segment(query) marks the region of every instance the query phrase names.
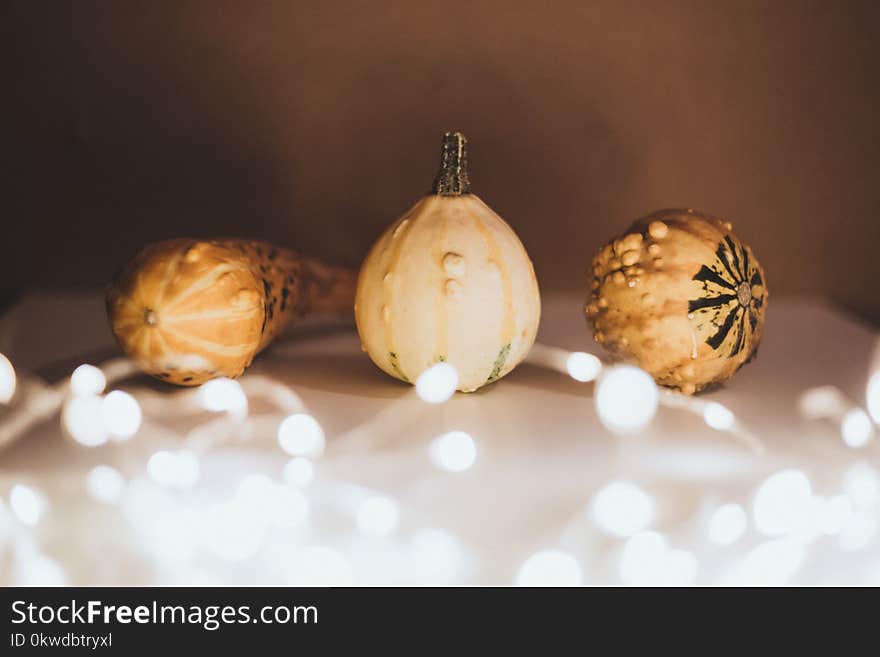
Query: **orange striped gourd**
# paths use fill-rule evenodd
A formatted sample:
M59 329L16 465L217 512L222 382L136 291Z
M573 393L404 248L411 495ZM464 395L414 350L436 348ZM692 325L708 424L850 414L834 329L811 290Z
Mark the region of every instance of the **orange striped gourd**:
M267 346L292 318L314 311L351 312L354 294L355 272L329 266L290 250L259 241L232 239L209 240L173 239L148 245L125 267L107 288L107 310L112 330L123 350L147 373L164 381L184 386L197 385L218 376L237 377L250 365L255 355Z

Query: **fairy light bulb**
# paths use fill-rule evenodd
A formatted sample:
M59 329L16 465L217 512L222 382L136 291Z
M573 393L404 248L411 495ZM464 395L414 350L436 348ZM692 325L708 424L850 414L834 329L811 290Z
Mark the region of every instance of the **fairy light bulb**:
M525 587L546 586L556 587L571 586L578 586L582 584L583 574L580 564L573 556L559 549L547 549L538 552L529 557L521 566L516 577L516 585Z
M748 521L747 514L740 504L730 503L718 507L712 514L709 520L708 531L709 540L714 544L724 546L731 545L744 535L747 529Z
M91 497L97 501L109 504L116 504L120 499L125 486L125 481L122 475L115 469L109 466L103 465L98 465L91 469L87 476L86 483L87 491Z
M15 394L16 386L16 374L13 366L9 359L0 352L0 404L4 404L9 403Z
M387 497L379 496L374 496L363 501L358 508L357 515L357 524L360 531L367 536L378 537L385 537L392 533L396 528L399 522L399 513L396 503Z
M630 536L647 528L653 520L654 514L654 501L648 494L634 484L624 481L617 481L609 484L600 490L593 499L591 509L593 520L600 530L611 535L621 537Z
M109 434L103 415L103 401L99 396L93 395L71 397L65 404L62 414L62 424L70 436L79 444L88 447L97 447L107 442Z
M426 370L416 379L416 393L423 401L433 404L438 404L447 401L454 393L458 384L458 376L456 368L445 361L434 365Z
M599 419L606 428L617 433L630 433L638 431L648 425L655 416L659 401L659 391L652 377L642 369L629 365L619 365L605 370L598 382L595 399Z
M41 492L35 488L22 484L16 484L12 486L9 495L9 505L16 518L23 524L29 526L34 526L38 524L45 512L47 504L45 498Z
M814 502L810 480L801 470L787 469L776 473L767 478L759 487L753 500L753 514L756 528L763 534L772 537L794 534L802 534L808 531L812 522Z

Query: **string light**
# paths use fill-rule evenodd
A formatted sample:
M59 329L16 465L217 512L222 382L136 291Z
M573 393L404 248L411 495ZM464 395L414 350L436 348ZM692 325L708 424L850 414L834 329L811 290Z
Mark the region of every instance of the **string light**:
M545 549L530 556L521 566L516 577L516 586L545 586L554 587L577 586L581 585L583 581L583 573L580 564L573 556L559 549Z
M842 418L840 427L841 435L846 445L853 448L865 447L871 439L873 434L873 426L870 418L866 412L860 408L853 408L846 412Z
M746 512L739 504L732 503L722 505L715 510L710 517L708 529L709 540L718 545L724 546L731 545L742 537L746 531L748 522Z
M16 375L15 370L11 362L4 354L0 353L0 404L6 404L10 402L15 395L16 387Z
M813 420L837 417L844 413L848 404L846 398L840 390L833 386L821 386L808 389L800 395L798 404L800 412L805 418Z
M140 406L134 397L122 390L114 390L104 397L101 406L101 416L109 435L120 440L126 440L135 435L141 426L142 418L142 412Z
M658 407L659 393L653 378L643 370L629 365L620 365L605 369L598 382L595 397L595 401L600 421L609 429L618 433L633 433L647 426L655 416Z
M104 372L99 368L89 364L83 364L76 368L71 375L70 383L72 395L81 396L96 396L102 394L106 386L106 378Z
M452 431L435 438L430 447L430 458L436 467L451 472L464 472L473 466L477 453L475 441L469 434L463 431Z
M279 426L277 435L279 444L286 453L292 456L317 457L325 450L325 435L319 423L310 415L303 413L296 413L285 418Z
M630 536L647 528L653 520L654 512L654 503L650 496L632 483L624 481L617 481L609 484L600 490L593 499L592 506L592 517L599 529L608 534L620 537Z
M426 370L416 379L416 393L426 403L437 404L447 401L454 393L458 384L458 376L456 368L447 362L439 362Z

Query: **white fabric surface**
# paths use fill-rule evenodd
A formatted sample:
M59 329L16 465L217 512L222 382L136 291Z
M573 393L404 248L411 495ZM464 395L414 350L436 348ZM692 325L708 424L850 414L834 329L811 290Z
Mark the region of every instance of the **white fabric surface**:
M798 397L811 386L836 385L856 406L865 406L865 387L878 341L878 332L819 301L772 299L760 355L722 388L700 397L723 403L767 448L757 455L729 433L714 430L688 411L661 407L652 425L636 436L618 437L598 423L592 385L527 363L494 385L435 406L420 401L412 389L383 375L360 350L355 330L314 320L292 332L257 360L242 380L246 390L270 379L288 386L325 431L327 449L314 462L314 479L303 488L283 483L282 471L290 458L279 446L275 432L285 414L263 400L250 398L251 414L242 427L195 408L194 396L138 377L113 386L131 392L143 407L144 423L132 440L87 449L64 436L57 416L0 452L0 582L95 584L394 584L635 583L880 583L880 494L877 473L880 439L857 450L844 445L837 422L805 419L798 411ZM58 379L83 362L97 363L115 353L99 294L29 297L0 322L0 349L18 370ZM157 450L180 450L188 430L211 422L195 441L217 442L199 454L198 482L181 491L151 481L145 464ZM575 296L546 297L539 339L544 344L597 353ZM433 438L455 429L472 434L478 452L473 466L463 472L443 472L429 458ZM709 517L723 503L739 503L749 516L745 534L726 547L709 541ZM100 503L88 497L85 476L99 463L114 467L127 481L117 504ZM10 490L21 483L45 496L45 512L33 528L16 520ZM805 501L797 484L776 486L756 510L755 491L768 476L790 468L807 475L811 497ZM636 485L646 495L612 495L597 509L597 492L619 479ZM630 541L602 530L610 513L611 526L649 530Z

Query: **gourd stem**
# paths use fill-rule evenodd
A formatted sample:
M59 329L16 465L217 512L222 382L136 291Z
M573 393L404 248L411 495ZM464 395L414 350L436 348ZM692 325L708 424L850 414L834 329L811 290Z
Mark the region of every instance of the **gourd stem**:
M448 132L443 135L442 142L440 168L433 182L432 193L438 195L459 195L469 193L469 183L467 165L467 140L461 132Z

